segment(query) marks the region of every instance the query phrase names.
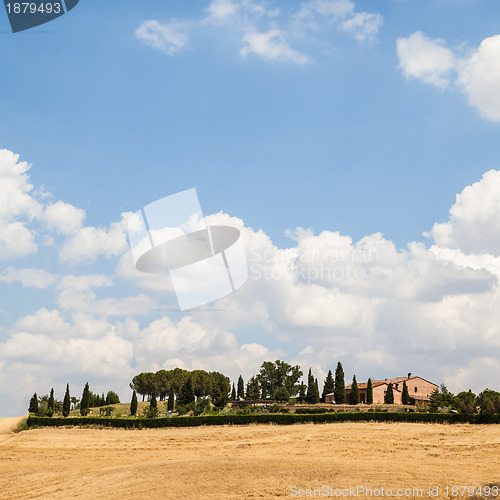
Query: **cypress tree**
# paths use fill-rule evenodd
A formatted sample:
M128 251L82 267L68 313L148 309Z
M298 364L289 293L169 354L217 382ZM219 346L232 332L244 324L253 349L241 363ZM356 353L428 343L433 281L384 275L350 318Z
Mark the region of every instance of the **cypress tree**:
M62 408L63 417L67 417L69 415L71 407L71 401L69 389L69 384L67 384L67 386L63 402L63 410Z
M236 390L233 382L232 386L231 397L232 401L236 401Z
M48 401L47 415L50 417L52 417L54 412L54 390L52 387Z
M245 393L244 382L244 381L241 375L240 375L238 379L237 386L237 397L240 398L244 398Z
M306 399L306 389L307 389L306 385L302 382L299 388L299 400L300 402L304 402Z
M333 376L331 371L330 369L325 380L322 395L322 402L325 402L325 396L334 392L334 381Z
M150 403L150 409L155 409L157 408L156 389L156 385L153 385L151 398Z
M173 411L174 409L175 402L174 387L172 383L170 386L168 399L168 403L167 407L168 411Z
M354 374L349 397L349 402L352 406L353 405L359 404L360 400L360 396L356 378Z
M392 383L389 383L385 394L384 401L387 404L394 404L394 396L393 387Z
M308 403L315 404L319 402L319 393L317 381L313 376L312 374L311 367L308 374L308 383L307 394L306 398Z
M36 415L38 415L38 398L36 393L34 393L30 401L29 406L29 413L33 413Z
M371 378L368 379L367 388L367 396L366 403L368 404L372 404L373 402L373 388Z
M346 401L345 386L344 373L343 368L341 362L338 362L335 375L335 387L334 391L335 397L335 403L340 404L344 404Z
M408 389L405 380L403 383L402 400L402 404L407 405L411 404L410 403L410 401Z
M189 404L195 402L195 395L193 387L192 380L191 376L189 376L185 383L182 387L179 393L179 404Z
M137 411L138 403L136 391L134 389L132 396L130 407L130 414L133 415L131 416L136 415Z
M80 404L80 412L81 416L85 416L89 413L90 397L90 393L89 386L88 382L87 382L84 387Z

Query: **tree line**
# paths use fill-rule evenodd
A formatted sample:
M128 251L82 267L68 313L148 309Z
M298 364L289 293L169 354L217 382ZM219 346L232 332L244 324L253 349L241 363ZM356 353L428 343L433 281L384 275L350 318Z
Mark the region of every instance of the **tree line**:
M204 370L196 370L190 371L179 368L171 370L160 370L156 372L144 372L134 376L130 384L130 388L142 397L143 402L146 398L150 401L158 397L160 401L166 401L170 391L173 392L175 399L179 401L186 399L185 395L192 392L195 395L193 400L208 397L212 400L215 405L219 407L225 405L230 398L231 388L230 378L218 372L207 372ZM187 399L191 399L190 395Z
M190 371L179 368L172 370L160 370L155 373L140 373L134 377L130 386L134 391L151 401L158 396L160 400L168 400L168 409L173 410L175 402L185 406L199 400L202 404L206 404L205 398L209 399L218 407L223 407L227 402L242 399L253 401L260 400L268 400L287 402L294 396L296 402L314 404L325 401L325 396L332 393L336 404L360 404L360 394L356 377L354 374L348 397L346 397L344 369L341 362L337 363L334 376L330 369L324 381L322 391L320 396L318 380L309 368L307 379L307 384L302 381L303 373L299 365L294 366L281 360L263 362L258 373L250 377L246 383L240 374L236 383L231 386L230 379L218 372L207 372L203 370ZM500 412L500 393L487 389L477 396L470 391L453 395L442 384L440 389L436 389L431 395L429 409L433 411L458 411L464 413L473 413L479 410L491 413ZM384 404L394 404L394 384L389 383L384 395ZM367 382L366 404L373 404L373 384L370 377ZM402 404L410 405L410 398L406 381L403 381L402 394Z
M88 414L91 407L100 407L112 404L120 403L120 399L117 393L111 390L107 392L106 397L103 392L102 395L96 394L91 391L87 382L84 387L81 399L79 399L74 396L70 396L69 384L67 384L66 391L63 400L59 400L54 397L54 389L52 388L49 395L44 395L40 397L35 392L30 400L28 412L40 416L46 416L51 417L56 413L60 413L66 418L72 409L80 409L80 415L85 416Z

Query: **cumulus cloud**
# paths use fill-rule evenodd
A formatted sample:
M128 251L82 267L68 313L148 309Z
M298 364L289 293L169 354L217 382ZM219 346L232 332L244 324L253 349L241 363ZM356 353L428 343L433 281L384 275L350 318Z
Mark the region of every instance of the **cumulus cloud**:
M84 211L50 198L36 199L25 166L17 167L18 158L6 155L8 168L20 189L8 191L21 198L14 214L4 215L3 222L10 226L16 217L23 217L23 226L29 232L35 222L54 239L53 247L43 251L60 252L61 261L78 265L94 261L99 256L106 256L115 267L115 274L59 272L57 276L36 266L8 267L0 272L1 287L15 283L34 288L55 287L42 308L12 320L13 325L3 328L0 343L0 382L10 386L21 410L36 386L64 386L69 372L79 382L89 377L95 390L121 389L126 397L128 384L134 373L178 366L222 371L235 380L241 372L246 378L257 372L263 360L283 359L300 364L305 372L311 366L320 379L341 360L349 380L354 370L359 380L400 375L411 371L437 382L445 381L454 392L466 378L475 381L471 388L478 391L500 353L498 326L500 322L500 239L500 171L492 170L458 194L448 221L436 224L427 235L432 239L430 247L422 242L412 242L402 249L379 233L368 235L357 241L332 229L316 233L302 228L286 231L291 243L281 249L262 231L246 226L243 220L221 213L209 215L205 221L212 225L230 225L240 229L248 257L249 279L238 291L222 299L174 320L161 311L175 302L168 275L157 276L136 272L125 238L127 214L105 227L83 227Z
M77 233L68 238L64 243L59 254L60 260L71 264L82 263L92 263L100 256L110 257L119 256L126 250L128 245L126 237L127 225L127 220L130 214L123 213L120 222L115 222L110 224L109 228L88 226L80 228Z
M500 121L500 35L496 35L485 39L481 43L478 49L467 59L465 59L459 68L458 84L463 90L467 96L470 105L478 109L481 114L486 118L493 121Z
M49 229L64 235L71 235L78 231L81 227L86 215L84 210L73 206L73 205L60 201L53 202L44 208L43 219L46 223Z
M406 38L399 38L397 42L397 52L399 59L400 67L406 76L417 78L427 83L443 88L452 85L465 94L470 105L478 110L483 117L493 121L500 121L500 35L496 35L483 40L478 48L465 57L461 57L458 51L448 48L443 40L429 38L424 34L418 31Z
M4 281L8 284L15 282L21 283L23 287L43 289L52 285L57 281L58 277L50 273L43 269L31 268L24 268L18 269L10 266L0 274L0 281Z
M0 259L20 258L37 252L39 247L38 239L40 236L44 246L52 247L60 244L55 237L61 235L63 239L59 254L61 261L73 264L83 262L92 263L98 256L113 257L119 255L126 249L126 221L130 214L123 214L120 222L113 223L108 227L82 226L86 216L84 210L60 200L51 201L52 196L43 189L34 190L30 180L29 170L31 166L27 163L19 161L19 156L6 149L0 149ZM42 225L41 229L35 226L35 222Z
M138 39L145 44L166 54L173 55L185 46L187 42L187 35L182 31L187 27L186 23L173 22L169 23L161 23L156 20L145 21L136 29L135 34Z
M6 149L0 149L0 259L24 256L36 252L38 247L35 241L35 232L27 227L30 221L39 216L43 206L32 195L33 187L30 182L28 172L31 165L19 161L19 156Z
M397 41L397 52L400 63L400 67L406 76L418 78L427 83L433 84L444 89L450 83L451 71L456 68L456 59L452 51L448 48L443 40L439 39L430 39L421 32L417 31L407 38L399 38Z
M484 174L481 180L463 189L461 193L457 195L455 204L451 207L449 221L444 223L436 223L429 234L439 246L459 249L465 253L488 253L495 256L500 256L500 171L490 170Z

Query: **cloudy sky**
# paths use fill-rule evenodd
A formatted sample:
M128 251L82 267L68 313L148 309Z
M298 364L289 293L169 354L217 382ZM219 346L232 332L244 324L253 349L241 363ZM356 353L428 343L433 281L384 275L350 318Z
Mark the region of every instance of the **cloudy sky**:
M128 384L136 372L175 368L219 370L236 380L240 372L246 380L266 360L283 359L313 370L320 380L342 360L347 379L385 378L414 373L455 390L500 388L500 60L499 3L485 0L389 0L381 2L338 0L219 0L115 2L83 1L65 16L32 30L12 35L6 14L0 11L0 416L24 414L32 392L46 394L52 386L61 398L67 382L78 397L86 380L94 391L116 390L125 401L131 397ZM235 293L204 307L180 313L170 278L137 272L126 240L129 214L157 199L195 186L208 222L240 228L248 257L249 280Z

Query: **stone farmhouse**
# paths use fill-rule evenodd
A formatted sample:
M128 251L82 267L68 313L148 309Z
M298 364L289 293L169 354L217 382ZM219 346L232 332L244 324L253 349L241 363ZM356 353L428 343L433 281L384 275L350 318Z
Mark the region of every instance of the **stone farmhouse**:
M407 377L398 377L393 379L377 380L372 380L373 396L373 404L383 404L385 393L390 382L393 386L394 400L394 404L402 404L402 399L403 383L406 382L410 399L410 404L415 404L419 402L426 404L430 401L430 394L439 386L418 376L413 376L409 372ZM367 397L367 383L358 383L358 387L360 396L360 403L366 403ZM325 395L325 403L334 403L334 393ZM351 384L345 386L346 396L346 401L349 401L349 396L351 388Z

